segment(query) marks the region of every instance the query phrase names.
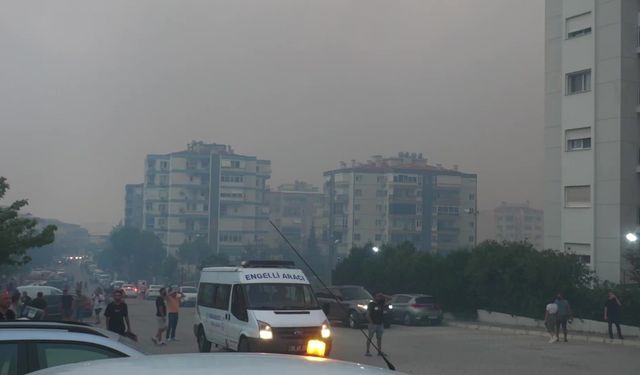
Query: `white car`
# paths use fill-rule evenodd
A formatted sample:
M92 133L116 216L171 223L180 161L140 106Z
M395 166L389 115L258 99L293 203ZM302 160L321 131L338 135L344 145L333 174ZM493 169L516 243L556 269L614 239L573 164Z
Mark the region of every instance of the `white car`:
M183 298L181 300L181 306L195 306L197 298L197 288L190 286L182 286L179 288L179 292L183 294Z
M164 286L157 284L151 284L147 290L146 299L154 299L160 296L160 289Z
M32 374L45 375L59 374L64 375L102 375L125 374L148 375L174 375L178 374L201 375L243 374L280 375L352 375L391 374L402 375L402 373L365 365L322 358L271 354L250 354L216 353L214 354L196 354L156 355L139 358L127 358L80 363L42 370Z
M63 291L57 288L51 286L37 285L30 285L26 286L20 286L16 288L21 294L26 291L30 298L35 298L38 292L42 292L44 296L51 295L62 295Z
M135 298L139 297L138 296L138 289L132 284L123 284L121 288L124 292L126 298L130 297Z

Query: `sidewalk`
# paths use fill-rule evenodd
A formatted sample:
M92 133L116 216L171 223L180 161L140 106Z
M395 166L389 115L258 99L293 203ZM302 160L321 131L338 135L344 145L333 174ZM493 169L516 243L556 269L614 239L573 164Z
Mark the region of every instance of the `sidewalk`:
M447 320L444 324L454 327L479 330L488 331L508 333L519 335L539 336L547 338L549 337L547 332L542 329L530 327L523 327L503 325L493 325L477 322L468 322L451 320ZM640 340L636 337L625 338L625 340L620 340L616 339L612 340L600 334L591 334L583 332L580 332L576 334L570 334L567 336L569 341L588 342L600 343L625 346L636 347L640 348Z

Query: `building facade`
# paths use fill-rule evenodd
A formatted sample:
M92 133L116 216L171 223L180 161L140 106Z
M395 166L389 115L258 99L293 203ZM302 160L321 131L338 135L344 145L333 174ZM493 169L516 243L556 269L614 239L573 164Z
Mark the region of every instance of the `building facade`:
M175 253L181 244L203 237L207 239L214 253L228 255L231 261L239 260L248 247L262 246L269 230L268 223L268 207L266 203L267 181L270 177L271 169L270 161L235 153L230 146L217 144L206 144L202 142L191 142L186 150L162 155L147 155L145 165L144 202L144 228L153 231L163 241L169 253Z
M463 173L455 169L446 169L439 165L433 166L428 164L421 154L400 153L398 157L386 158L377 156L365 163L353 162L349 168L343 163L339 169L324 172L325 182L324 189L328 210L328 239L334 257L346 256L352 247L367 244L397 244L410 240L419 250L437 253L444 253L472 246L476 244L477 188L477 178L475 174Z
M143 225L143 196L144 184L127 184L125 187L125 205L124 226L133 228L142 229Z
M318 188L302 181L295 181L295 183L279 185L276 190L267 191L267 200L269 207L269 214L271 219L291 242L297 245L302 245L307 238L312 229L317 231L321 224L321 220L319 218L322 213L324 202L324 195ZM275 231L271 231L268 237L268 242L270 246L276 246L283 241Z
M623 254L629 246L624 239L624 233L637 230L639 222L640 193L640 140L638 123L639 103L639 5L637 0L546 0L545 133L545 202L544 207L545 247L578 254L584 262L590 265L601 279L617 282L626 282Z
M496 240L501 242L504 241L527 242L533 245L536 249L540 250L544 249L543 236L543 211L535 208L531 208L528 202L521 204L516 204L503 202L500 206L496 207L493 212L494 216L495 226Z

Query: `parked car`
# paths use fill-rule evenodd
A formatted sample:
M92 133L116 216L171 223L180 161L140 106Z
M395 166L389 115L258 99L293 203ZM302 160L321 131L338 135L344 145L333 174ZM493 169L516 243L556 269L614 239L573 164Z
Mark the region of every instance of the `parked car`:
M344 285L346 286L333 286L328 289L322 289L316 292L316 297L330 321L340 321L346 326L352 328L358 328L367 322L366 316L368 305L373 299L370 293L362 286ZM387 305L384 310L384 325L387 329L391 323L391 319L389 306ZM332 295L336 296L337 301Z
M126 298L137 298L138 296L138 288L136 287L132 284L123 284L121 288L124 292L125 299Z
M148 289L146 295L146 299L154 299L160 296L160 290L163 286L164 285L155 284L151 284Z
M441 308L436 302L434 296L423 294L397 294L392 297L391 303L393 307L392 312L393 320L400 323L407 325L424 324L437 325L441 324L443 317L443 312Z
M376 374L381 375L403 375L402 373L356 363L327 359L321 359L299 356L270 354L232 353L216 353L211 355L193 354L154 355L141 358L130 358L99 361L88 364L79 363L40 371L33 375L84 375L88 374L97 375L127 374L148 375L171 375L187 373L191 375L234 374L253 374L259 372L264 375L362 375Z
M42 292L44 296L53 295L61 295L63 294L62 290L55 287L42 285L29 285L25 286L20 286L16 289L21 293L27 292L27 293L31 298L35 298L38 292Z
M83 324L29 321L15 321L11 322L0 322L0 374L10 374L21 375L50 367L83 361L92 361L111 358L130 357L141 357L145 354L134 346L136 345L128 339L111 332Z
M182 293L184 297L181 300L181 306L195 306L197 298L197 288L196 288L192 286L181 286L179 289L180 293Z

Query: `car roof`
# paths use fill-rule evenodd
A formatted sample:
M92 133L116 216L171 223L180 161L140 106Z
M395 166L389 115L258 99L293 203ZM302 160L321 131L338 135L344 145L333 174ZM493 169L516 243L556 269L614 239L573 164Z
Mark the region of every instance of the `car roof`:
M321 375L390 374L402 374L380 368L354 363L322 358L273 354L217 353L198 354L156 355L132 359L127 358L113 359L79 363L46 369L33 373L42 375L49 374L83 375L87 374L98 375L111 375L118 373L144 375L148 374L159 375L173 375L187 372L191 375L209 375L218 371L222 374L249 374L258 371L265 375L275 374L280 375Z
M433 297L432 295L424 294L407 294L403 293L401 294L395 294L391 297L401 296L405 296L414 298L421 297Z

